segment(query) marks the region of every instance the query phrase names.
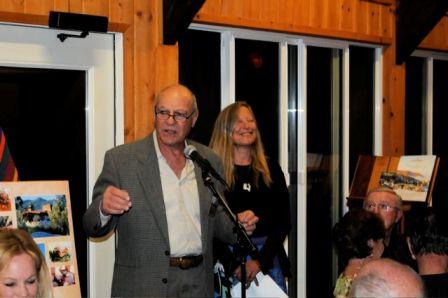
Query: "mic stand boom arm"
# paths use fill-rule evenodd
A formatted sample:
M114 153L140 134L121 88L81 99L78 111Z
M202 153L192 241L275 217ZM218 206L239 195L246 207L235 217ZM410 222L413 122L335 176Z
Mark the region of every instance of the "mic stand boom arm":
M206 169L202 168L202 176L204 183L209 189L214 197L216 198L226 211L228 213L234 224L233 231L237 236L236 246L235 251L240 265L241 271L241 297L244 298L246 297L245 284L246 286L246 267L245 269L246 257L248 255L254 257L258 256L259 252L252 242L245 230L238 220L236 215L233 213L226 200L216 189L213 181L212 181L210 173ZM221 182L221 183L222 178L217 180ZM229 187L224 183L227 189Z

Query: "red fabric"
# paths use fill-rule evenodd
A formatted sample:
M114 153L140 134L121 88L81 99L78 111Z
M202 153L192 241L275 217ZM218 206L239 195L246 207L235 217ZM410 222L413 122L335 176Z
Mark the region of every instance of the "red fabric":
M15 164L10 153L8 146L7 147L6 137L2 129L0 127L0 181L18 181L18 172L15 166Z

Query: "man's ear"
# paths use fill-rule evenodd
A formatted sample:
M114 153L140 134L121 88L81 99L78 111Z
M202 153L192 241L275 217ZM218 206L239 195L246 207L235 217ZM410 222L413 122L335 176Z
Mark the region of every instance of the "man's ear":
M407 241L408 248L413 259L416 260L416 257L413 251L412 245L410 239L410 237L406 237L406 241Z
M192 123L191 127L194 127L199 115L199 113L198 109L196 109L195 114L193 117Z

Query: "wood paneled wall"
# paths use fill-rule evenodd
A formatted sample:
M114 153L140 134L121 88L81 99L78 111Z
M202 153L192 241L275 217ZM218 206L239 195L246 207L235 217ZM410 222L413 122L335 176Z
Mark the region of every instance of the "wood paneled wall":
M384 106L383 123L383 153L389 155L404 154L404 66L395 66L395 0L207 0L195 19L196 22L283 32L359 41L384 45L383 76L383 102ZM162 88L178 80L178 57L177 46L162 46L162 0L0 0L0 21L9 22L47 25L48 21L48 13L52 10L99 15L109 17L111 31L124 32L124 42L125 141L130 141L146 135L153 127L152 101L155 93ZM448 22L446 16L424 41L421 46L426 49L432 49L448 51Z
M197 16L195 21L202 22L272 30L276 31L297 33L311 35L332 37L376 43L387 44L392 42L394 19L394 5L381 4L358 0L272 0L268 1L252 0L207 0Z
M0 0L0 21L7 22L47 25L49 10L107 16L109 20L109 30L124 33L124 81L125 115L125 138L126 142L142 137L152 130L153 126L152 100L156 92L167 85L177 82L178 72L178 61L177 46L162 46L162 1L154 0Z
M422 42L419 47L423 49L435 50L448 52L448 16L445 16L438 24Z

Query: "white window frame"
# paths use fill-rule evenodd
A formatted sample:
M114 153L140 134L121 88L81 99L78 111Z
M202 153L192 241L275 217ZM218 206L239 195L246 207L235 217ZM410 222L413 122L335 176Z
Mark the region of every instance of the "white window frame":
M342 140L343 144L342 161L343 176L342 181L342 195L340 203L343 211L347 211L345 199L349 194L349 103L349 46L353 45L374 48L374 128L373 153L381 156L382 149L382 46L369 44L288 34L211 25L192 23L189 29L217 32L221 34L221 109L235 101L235 38L263 41L279 42L279 69L280 139L279 162L285 174L286 178L289 182L288 161L288 112L296 112L288 110L288 45L296 45L298 49L298 71L297 86L298 90L297 121L297 139L303 144L297 148L297 172L298 176L297 195L297 291L298 297L306 297L306 260L307 220L306 213L307 207L305 198L307 194L306 176L307 170L306 160L307 156L306 131L306 103L307 81L306 74L307 46L323 47L342 50L343 55L342 60L343 74L342 95L343 107L342 114L343 124Z
M433 109L433 103L434 73L434 60L439 60L448 61L448 54L441 53L421 50L417 50L412 53L412 56L417 57L424 58L425 68L425 83L426 81L425 90L425 99L424 97L426 108L426 136L424 140L426 149L426 154L431 155L433 154L433 134L434 130Z

